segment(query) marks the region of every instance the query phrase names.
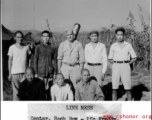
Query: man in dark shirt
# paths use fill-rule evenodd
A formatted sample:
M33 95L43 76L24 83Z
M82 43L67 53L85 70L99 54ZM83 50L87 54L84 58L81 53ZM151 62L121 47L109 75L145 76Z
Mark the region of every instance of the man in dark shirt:
M24 101L28 100L32 100L30 101L35 100L35 101L38 100L45 100L45 85L43 81L39 79L34 77L34 72L33 68L28 68L27 67L26 72L25 76L26 74L26 79L21 83L19 87L19 91L18 96L20 100L26 100Z

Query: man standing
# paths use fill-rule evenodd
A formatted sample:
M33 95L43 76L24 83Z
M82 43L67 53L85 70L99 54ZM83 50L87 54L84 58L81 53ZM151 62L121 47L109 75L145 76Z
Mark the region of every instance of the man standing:
M92 31L91 33L90 31L89 37L91 40L91 42L86 45L85 48L85 56L86 64L85 68L89 70L90 71L90 75L96 77L97 80L99 85L102 86L102 82L104 79L105 74L107 67L107 57L106 48L104 44L99 42L99 35L98 31Z
M9 58L8 63L9 71L9 75L8 79L12 81L13 95L13 100L19 100L18 95L17 97L19 86L20 84L23 79L25 71L28 66L29 62L28 61L28 57L30 53L29 46L23 46L22 43L23 37L23 33L21 31L17 31L15 34L15 37L16 43L10 46L8 53Z
M117 90L119 86L119 85L120 77L123 84L125 91L126 89L127 96L127 100L131 100L132 99L131 92L131 71L130 64L132 64L136 59L136 55L134 50L130 44L124 41L125 29L122 27L118 27L115 31L116 39L117 37L117 42L111 45L110 52L108 58L109 60L112 64L112 85L113 89L112 98L113 100L117 100ZM130 54L132 58L130 61Z
M70 79L72 82L74 86L75 89L76 87L76 82L78 81L76 81L80 74L81 74L81 70L83 69L84 65L84 52L83 47L81 43L79 41L75 40L75 37L72 30L68 30L67 32L66 30L66 34L67 40L61 43L58 50L58 58L57 56L58 62L58 72L63 74L65 79Z
M90 73L88 69L84 69L83 71L82 69L82 78L80 82L78 82L76 92L75 99L79 101L92 101L103 100L104 98L104 96L96 80L90 77Z

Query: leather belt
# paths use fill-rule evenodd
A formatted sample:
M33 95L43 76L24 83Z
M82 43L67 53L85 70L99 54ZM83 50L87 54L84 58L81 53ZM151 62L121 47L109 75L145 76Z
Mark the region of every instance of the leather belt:
M101 63L87 63L88 65L93 66L99 66L103 64Z
M72 64L70 63L62 62L65 64L69 66L73 67L77 65L79 65L79 63Z
M131 61L112 61L115 63L129 63Z

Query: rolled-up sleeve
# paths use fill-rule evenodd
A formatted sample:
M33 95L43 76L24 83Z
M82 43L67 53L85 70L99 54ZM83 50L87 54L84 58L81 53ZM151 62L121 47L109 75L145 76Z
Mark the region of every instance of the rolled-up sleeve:
M132 58L136 58L137 57L135 52L132 46L133 45L130 45L129 50L129 52Z
M107 57L106 48L104 44L103 49L102 55L103 57L103 67L102 72L105 73L107 69L107 63L108 65L107 61Z
M94 81L94 86L96 90L97 101L98 100L103 100L104 99L104 95L102 91L101 90L101 89L96 81L95 83Z
M112 47L111 45L109 54L108 59L113 59L114 52L113 49L113 45Z
M84 49L81 43L79 45L79 62L80 64L85 63L85 62Z
M62 42L59 46L57 59L59 60L63 60L63 44Z

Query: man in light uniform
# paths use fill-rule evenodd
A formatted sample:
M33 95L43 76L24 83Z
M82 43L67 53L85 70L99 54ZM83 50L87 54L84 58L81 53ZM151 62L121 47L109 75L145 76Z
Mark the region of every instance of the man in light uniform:
M82 45L79 41L75 40L75 35L74 35L72 30L68 30L67 32L66 30L66 34L67 40L61 43L58 50L58 58L57 56L58 62L58 73L62 73L63 74L65 79L69 79L71 80L73 84L75 89L76 89L76 83L78 78L81 74L81 72L84 66L84 50Z
M98 31L92 31L91 33L90 31L89 37L91 40L91 42L86 45L85 48L85 56L86 64L85 68L89 70L90 72L90 76L92 76L96 77L97 81L100 87L101 86L102 88L102 82L104 79L105 74L107 67L107 57L106 48L104 44L99 42L99 35Z
M117 90L119 86L119 85L120 77L123 84L127 94L127 100L131 100L132 99L131 94L131 71L130 64L132 64L136 59L136 55L134 49L133 50L132 45L127 42L124 41L125 29L122 27L118 27L115 31L116 39L117 37L117 42L113 44L112 45L110 49L109 55L108 58L109 60L112 64L112 85L113 89L112 98L113 100L117 100ZM130 56L131 54L132 60L130 60Z

